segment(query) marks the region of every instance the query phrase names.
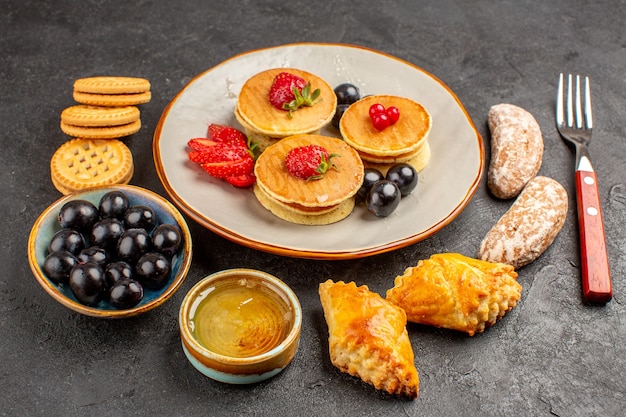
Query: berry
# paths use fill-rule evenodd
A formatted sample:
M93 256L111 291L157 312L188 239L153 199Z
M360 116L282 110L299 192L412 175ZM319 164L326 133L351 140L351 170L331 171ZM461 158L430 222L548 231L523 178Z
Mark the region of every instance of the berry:
M122 261L115 261L117 262L112 262L107 265L104 271L105 277L106 282L109 288L113 286L117 282L124 279L129 279L133 278L133 270L131 266L126 262Z
M139 258L145 253L149 251L151 247L151 239L147 232L143 229L134 228L136 229L127 229L120 237L117 244L116 251L118 259L122 260L134 265Z
M374 184L367 196L366 202L369 211L378 217L385 217L391 214L396 209L400 202L401 198L401 194L398 186L394 182L387 180L381 180Z
M124 214L129 206L128 198L125 193L118 191L110 191L103 195L100 200L98 210L101 218L113 218L122 219Z
M336 128L337 129L339 129L339 125L341 118L345 112L350 106L350 104L338 104L335 113L331 122L332 126Z
M370 118L372 118L377 115L385 112L385 108L382 104L378 103L375 103L370 106L369 110L369 114Z
M132 279L124 279L115 283L109 290L109 299L112 306L119 309L127 309L136 306L143 299L143 288L140 283Z
M82 250L78 256L79 263L85 263L90 262L98 265L103 268L105 267L109 260L109 256L108 252L104 249L96 246L92 246Z
M152 246L154 250L163 254L169 257L173 256L177 252L180 247L182 239L178 226L165 223L157 226L152 235Z
M337 104L351 104L357 101L361 98L359 89L355 85L348 83L344 83L335 87L334 91L337 98Z
M69 201L61 207L58 217L58 221L62 228L71 228L83 232L89 232L94 224L99 218L99 214L98 209L95 205L88 201L79 199Z
M286 72L280 72L274 79L269 92L269 102L276 108L282 110L289 111L289 117L292 117L293 112L304 106L313 106L316 102L321 92L318 88L311 93L311 85L299 76Z
M156 221L155 213L150 207L143 205L134 205L129 208L124 215L124 227L128 229L144 229L149 232L154 228Z
M83 250L86 244L83 235L74 229L64 228L56 232L51 239L48 245L48 251L49 253L61 251L67 251L75 255L79 253Z
M74 266L78 264L79 262L75 255L65 250L61 250L59 251L53 252L47 255L44 261L42 268L48 278L52 281L59 284L68 282L70 272Z
M108 217L102 219L95 224L94 225L91 231L90 239L92 244L103 248L109 251L115 248L118 239L124 231L125 229L121 221L114 217Z
M171 271L171 263L163 254L155 252L149 252L142 255L137 262L135 269L135 277L141 282L144 287L151 289L160 289L166 284L169 279Z
M383 179L384 179L384 175L378 170L374 168L365 168L363 178L363 182L360 188L357 193L357 194L361 199L365 200L370 190L374 184Z
M336 168L331 159L340 155L334 154L328 154L327 150L318 145L307 145L305 146L297 147L290 150L286 156L285 163L288 172L297 177L306 180L315 180L323 178L329 169Z
M418 174L414 167L406 163L399 163L392 166L388 171L386 175L386 179L395 182L399 187L402 197L409 195L416 187L418 183Z
M241 175L253 173L254 159L248 155L244 157L233 161L228 161L205 163L201 164L201 167L210 175L217 178L224 179L228 177L238 176Z
M390 124L394 124L398 121L400 116L400 112L398 108L394 106L391 106L385 110L386 113L390 121Z
M378 131L382 131L391 125L389 118L386 113L380 113L373 116L372 121L374 126Z
M69 276L69 285L77 300L83 304L90 306L96 306L101 300L106 289L106 283L103 272L100 266L91 262L81 263L73 267Z
M210 124L208 128L208 137L213 140L217 142L224 143L232 143L241 145L246 146L248 139L246 135L238 129L228 126L216 124Z

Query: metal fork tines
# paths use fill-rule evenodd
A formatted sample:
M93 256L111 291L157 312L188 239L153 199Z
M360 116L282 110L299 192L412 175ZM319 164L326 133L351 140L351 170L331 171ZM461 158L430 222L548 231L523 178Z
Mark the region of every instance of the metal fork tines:
M564 94L564 76L561 72L559 79L556 108L556 119L557 127L561 136L573 145L576 151L576 165L577 169L583 168L589 171L593 171L587 147L591 139L593 124L590 87L589 77L585 77L584 90L584 99L581 93L581 77L576 74L575 83L575 92L574 90L572 73L567 76L567 95Z
M581 87L581 77L577 74L574 87L572 74L567 75L567 92L564 88L564 75L560 74L557 94L556 111L556 125L561 136L568 142L574 146L576 153L576 194L580 239L582 282L583 298L590 302L605 304L612 298L612 289L601 206L596 174L592 166L587 147L591 139L593 125L589 77L584 78L584 96Z

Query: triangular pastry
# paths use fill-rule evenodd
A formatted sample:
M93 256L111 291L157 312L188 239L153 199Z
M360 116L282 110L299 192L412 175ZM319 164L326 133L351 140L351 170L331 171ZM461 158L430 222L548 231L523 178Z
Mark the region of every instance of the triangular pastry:
M332 364L343 372L357 377L379 389L392 394L405 395L412 398L417 398L419 389L419 377L414 362L414 355L406 328L407 321L405 312L370 290L364 285L359 287L353 282L348 283L327 281L319 285L319 294L329 332L329 351Z
M517 275L512 266L501 263L494 263L475 259L454 253L432 255L429 260L420 260L417 265L406 269L403 275L396 277L394 287L387 291L385 299L405 310L409 321L466 332L471 336L492 325L507 312L513 308L521 298L521 285L516 281Z

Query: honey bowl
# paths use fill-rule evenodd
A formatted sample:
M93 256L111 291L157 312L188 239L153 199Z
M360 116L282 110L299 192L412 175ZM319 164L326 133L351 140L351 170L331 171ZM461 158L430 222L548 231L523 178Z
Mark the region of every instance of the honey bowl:
M251 384L270 378L281 372L292 360L298 348L302 319L301 307L297 296L283 281L265 272L250 269L241 268L220 271L206 277L193 286L183 300L179 314L179 324L183 350L190 363L199 371L211 379L230 384Z

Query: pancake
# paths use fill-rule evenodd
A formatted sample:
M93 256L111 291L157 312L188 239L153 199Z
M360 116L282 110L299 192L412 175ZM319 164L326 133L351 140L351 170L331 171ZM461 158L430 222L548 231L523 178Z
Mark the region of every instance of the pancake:
M262 205L279 217L292 222L304 224L325 224L340 220L350 214L354 205L354 198L363 181L363 163L355 150L339 139L318 135L305 135L289 136L268 147L258 158L255 165L255 175L257 179L255 190L255 194ZM309 181L298 178L288 172L284 161L289 151L294 148L311 144L316 144L325 148L329 154L334 153L340 155L332 159L337 168L328 170L322 179ZM318 217L317 222L312 222L310 217Z
M256 133L273 138L282 138L293 135L312 133L318 133L320 129L330 123L335 113L337 103L337 99L333 89L325 80L311 73L302 70L291 68L274 68L258 73L245 82L239 94L234 113L236 118L249 135ZM292 113L293 117L289 118L289 112L273 107L269 100L269 91L275 77L282 72L288 72L298 76L311 83L311 92L320 89L319 99L312 107L302 107Z
M426 166L430 160L431 156L431 150L427 141L419 150L409 158L404 160L383 161L375 162L369 161L362 158L364 163L365 167L376 168L385 176L387 172L394 164L403 162L411 165L418 172L422 171Z
M432 125L431 115L422 105L410 99L402 97L389 95L377 95L365 97L351 105L344 113L340 121L340 131L346 143L355 148L364 160L375 160L372 162L382 162L375 159L386 158L396 158L395 162L405 161L412 158L426 142ZM400 110L400 118L396 123L381 131L375 128L369 115L369 108L376 103L380 103L386 108L394 106Z

